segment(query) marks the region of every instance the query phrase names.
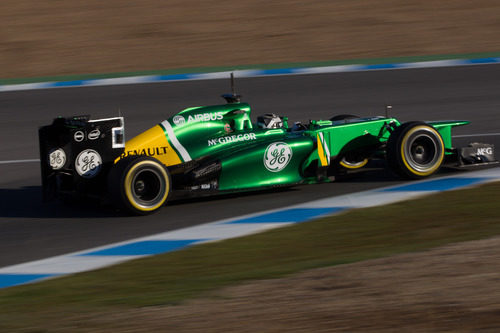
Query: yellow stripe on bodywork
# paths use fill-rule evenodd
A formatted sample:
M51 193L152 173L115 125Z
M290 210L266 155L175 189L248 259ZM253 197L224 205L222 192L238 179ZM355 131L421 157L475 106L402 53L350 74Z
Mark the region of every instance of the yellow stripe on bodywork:
M125 153L115 160L115 164L120 159L128 156L141 155L154 157L167 166L173 165L181 163L181 160L176 152L172 147L169 142L162 127L159 125L156 126L142 133L126 142L125 147Z
M329 164L329 162L325 153L325 151L323 147L323 143L322 142L319 134L317 134L317 147L318 155L320 160L321 166L328 166Z

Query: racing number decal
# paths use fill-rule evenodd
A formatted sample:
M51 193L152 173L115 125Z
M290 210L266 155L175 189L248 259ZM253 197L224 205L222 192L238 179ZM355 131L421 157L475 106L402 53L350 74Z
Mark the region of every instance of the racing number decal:
M284 142L277 142L269 145L266 150L264 156L263 162L266 169L272 172L278 172L282 170L287 166L290 161L292 157L292 150L290 146Z

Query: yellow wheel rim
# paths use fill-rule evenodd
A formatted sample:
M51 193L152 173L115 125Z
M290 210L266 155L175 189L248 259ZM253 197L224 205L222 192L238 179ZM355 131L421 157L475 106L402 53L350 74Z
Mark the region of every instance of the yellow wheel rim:
M433 128L425 125L416 126L408 131L402 139L400 148L401 158L407 170L412 173L418 176L428 176L435 172L440 166L444 158L444 143L439 133ZM408 149L407 143L410 138L418 131L423 131L433 133L438 140L440 146L435 146L436 151L439 151L439 156L431 161L432 163L428 168L424 167L420 167L412 158L411 153ZM416 138L415 138L412 143L416 141Z
M145 160L133 165L128 171L125 177L124 184L123 183L126 197L131 206L140 211L146 212L156 210L164 204L170 191L170 184L168 175L165 169L155 161ZM154 198L151 205L145 204L145 201L141 203L137 193L137 188L138 177L147 171L151 176L149 177L157 177L160 184L161 191ZM163 179L163 184L161 184Z
M363 167L367 164L369 160L367 159L357 162L351 162L346 160L345 157L339 162L342 167L349 169L358 169Z

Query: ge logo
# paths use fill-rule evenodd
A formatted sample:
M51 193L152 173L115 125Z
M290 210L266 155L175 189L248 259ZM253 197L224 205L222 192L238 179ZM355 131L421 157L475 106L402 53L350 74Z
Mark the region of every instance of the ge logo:
M49 154L49 165L55 170L61 169L65 164L66 162L66 156L65 152L61 149L53 149Z
M185 118L183 116L179 115L175 116L174 115L173 121L175 125L181 125L185 124Z
M269 145L265 152L263 161L266 169L272 172L278 172L284 169L290 161L292 157L292 151L291 147L287 144L283 142L277 142Z
M81 177L86 178L92 178L96 176L99 172L101 168L102 162L101 156L96 151L91 149L87 149L79 153L75 161L75 167L77 172Z

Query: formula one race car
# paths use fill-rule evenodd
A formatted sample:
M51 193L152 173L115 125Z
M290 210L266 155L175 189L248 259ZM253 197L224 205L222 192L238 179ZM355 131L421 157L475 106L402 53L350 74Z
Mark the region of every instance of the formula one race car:
M401 124L397 119L386 116L363 118L347 115L339 115L327 120L313 120L306 124L296 123L291 127L287 118L269 114L258 117L256 123L251 122L249 104L240 102L240 97L234 94L223 95L228 104L187 108L125 143L124 136L124 121L122 117L94 120L87 116L56 118L51 125L39 128L43 195L45 199L75 194L110 199L119 207L134 214L147 214L156 211L170 199L185 196L191 197L252 190L273 187L333 181L335 175L364 167L370 159L384 159L394 172L405 178L418 179L432 175L445 163L460 167L495 164L493 145L476 143L463 148L453 148L451 130L455 126L467 125L468 121L436 121L430 122L414 121Z

